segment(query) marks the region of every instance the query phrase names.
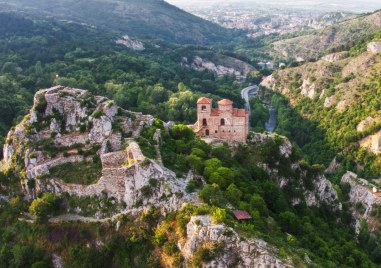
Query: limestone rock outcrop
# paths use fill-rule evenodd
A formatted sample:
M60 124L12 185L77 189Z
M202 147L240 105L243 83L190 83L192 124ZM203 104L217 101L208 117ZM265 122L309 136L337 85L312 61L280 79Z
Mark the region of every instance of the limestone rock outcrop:
M379 222L372 217L372 212L376 207L381 205L381 196L376 186L363 179L358 178L357 174L349 171L341 177L341 184L349 184L350 186L349 198L352 205L355 211L354 215L356 220L356 227L357 233L359 230L360 222L362 219L366 220L369 224L369 226L372 231L376 230L376 229L379 224Z
M64 192L80 196L99 196L104 194L126 204L126 208L133 208L134 206L161 205L171 210L179 209L182 204L181 200L186 199L187 195L184 190L186 186L187 180L179 180L173 172L165 168L160 161L151 160L145 157L138 144L134 141L134 137L139 135L142 128L152 126L153 117L123 110L106 98L95 96L84 90L59 86L39 91L35 96L34 105L30 112L19 125L9 132L4 150L3 168L14 168L20 178L25 195L28 199L36 198L38 192L50 191L60 194ZM84 164L93 162L96 157L100 159L102 175L98 178L93 178L95 183L87 185L66 182L52 174L51 170L66 164ZM160 138L159 131L156 138Z
M301 177L296 184L304 194L305 201L308 206L315 206L319 207L324 204L329 206L334 210L342 210L342 205L338 200L338 195L331 182L323 175L318 172L310 172L302 167L300 163L291 163L292 147L291 142L285 137L279 136L275 134L266 134L252 133L248 140L255 144L260 144L265 142L270 139L275 140L278 144L279 156L288 160L292 169L300 173ZM277 166L271 166L266 163L257 163L258 167L264 169L273 180L282 188L286 187L290 183L290 179L283 175L281 175ZM299 204L302 200L299 198L295 198L293 202L294 205ZM310 181L311 185L306 185L305 181Z
M368 116L357 125L356 130L360 132L362 132L368 129L376 123L380 121L379 117L378 119L377 117L376 119L370 116Z
M141 41L132 39L127 35L125 35L123 36L117 40L116 39L116 44L120 44L125 46L130 49L136 51L140 51L145 50L144 44Z
M321 60L331 63L333 63L339 61L348 57L349 55L350 54L346 51L342 51L344 52L332 53L327 55L321 58Z
M379 131L374 134L366 137L365 137L359 141L360 147L372 153L376 154L380 154L381 152L381 131Z
M301 87L300 87L302 95L311 99L313 99L317 92L317 89L315 83L312 82L308 79L305 80L304 79Z
M234 75L237 79L244 78L252 71L254 70L254 67L247 63L237 59L229 57L223 57L223 59L216 61L218 62L213 62L199 56L195 56L192 62L188 62L188 59L184 57L182 61L182 65L193 69L201 72L206 70L215 73L219 77L226 75Z
M367 47L367 51L373 54L377 54L381 53L381 42L372 42L368 43Z
M230 267L253 268L267 267L272 268L284 268L293 267L293 265L279 259L276 255L276 249L272 248L264 241L260 239L245 239L240 237L233 229L222 224L216 224L212 223L212 219L208 214L204 216L192 216L189 223L187 225L187 236L186 240L179 243L179 247L185 259L186 260L190 259L196 251L204 245L210 243L218 243L222 250L216 257L216 258L208 263L204 263L201 267L215 267L224 268Z

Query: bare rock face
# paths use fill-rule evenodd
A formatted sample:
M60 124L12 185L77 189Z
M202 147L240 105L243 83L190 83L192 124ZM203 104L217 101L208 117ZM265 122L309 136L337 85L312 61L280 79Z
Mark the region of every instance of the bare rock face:
M154 120L152 116L122 110L107 98L95 96L84 90L59 86L39 91L35 97L34 105L29 115L13 130L8 134L7 143L4 148L5 161L9 166L26 167L18 171L26 197L30 199L36 198L38 192L50 191L57 194L66 193L78 196L101 196L106 195L126 204L126 209L151 205L160 206L169 210L175 210L180 208L184 201L190 198L184 190L187 183L193 176L188 176L187 180L179 180L173 172L167 169L158 162L149 159L144 156L138 144L131 138L121 138L126 134L138 136L143 128L151 126ZM68 163L75 164L92 162L94 158L99 157L101 161L102 176L93 184L87 185L66 182L51 175L52 168ZM19 158L23 159L23 163L12 163ZM156 139L160 139L160 131L157 131ZM122 148L122 144L128 144L127 148ZM33 179L33 186L28 186Z
M338 200L338 196L336 191L330 181L326 179L326 177L318 172L311 174L307 172L307 170L303 169L299 163L291 163L291 168L296 171L300 172L302 178L306 178L312 182L312 185L308 186L304 184L303 180L301 179L296 183L304 194L306 203L309 206L315 206L319 207L324 204L328 205L334 210L342 210L342 205ZM292 143L285 137L278 136L275 134L269 134L251 133L249 139L250 143L259 144L266 142L268 139L278 140L279 146L279 155L289 160L289 162L292 152ZM273 180L277 183L280 188L284 188L290 181L290 179L280 175L279 170L275 167L271 167L267 164L263 163L258 163L257 165L265 170ZM300 203L301 199L295 199L293 203L295 205Z
M271 90L275 90L276 86L276 81L273 75L268 75L270 76L265 77L260 84L260 86L266 87L267 88Z
M221 253L217 255L213 261L203 264L202 267L218 267L223 268L231 267L254 268L264 267L275 268L275 267L280 268L293 267L293 265L279 259L276 255L276 250L268 245L266 242L260 239L242 239L233 229L222 224L216 224L212 223L211 217L208 215L204 216L192 216L190 221L187 225L187 237L185 241L180 242L179 247L186 260L190 259L197 250L204 245L212 243L218 243L222 248Z
M326 173L330 174L335 173L337 169L340 165L337 160L336 157L330 162L330 163L328 167L325 171Z
M358 124L356 128L358 130L356 131L362 132L366 130L370 127L375 123L378 122L372 117L369 116L363 120Z
M131 39L128 35L126 35L116 40L116 44L120 44L125 46L130 49L136 51L140 51L145 50L144 44L138 40Z
M331 97L326 97L324 102L324 106L325 108L329 108L333 106L336 100L336 97L334 96L329 96Z
M381 53L381 42L372 42L368 43L367 47L367 51L373 54L377 54Z
M342 112L344 112L347 108L349 105L348 101L346 100L341 100L337 103L336 107L337 111Z
M375 133L375 134L367 136L359 141L360 147L372 153L376 154L380 154L381 152L381 131L379 131Z
M311 99L313 99L317 92L317 89L315 84L313 83L308 79L304 80L303 79L303 83L301 87L300 87L302 95Z
M319 207L323 204L327 204L331 206L337 210L342 210L342 204L338 200L338 196L336 191L333 187L331 182L323 175L318 175L314 177L313 184L314 191L308 190L305 193L306 198L306 202L308 206L315 206Z
M201 72L206 70L215 73L219 77L226 75L233 75L239 78L246 77L250 72L254 70L252 66L240 60L228 57L225 62L217 63L210 61L199 56L196 56L190 64L187 58L183 58L182 65L189 67L197 71Z
M374 231L377 226L376 226L372 216L371 217L371 213L376 207L376 206L381 204L381 197L376 186L363 179L358 178L357 174L348 171L341 179L341 185L346 183L350 185L350 190L349 195L350 201L353 207L358 207L360 203L362 210L358 210L353 213L357 221L356 226L357 231L359 231L360 221L364 218L370 225L371 230Z
M331 63L333 63L344 59L348 57L349 55L350 54L346 51L342 51L344 52L341 52L329 54L321 58L321 60Z

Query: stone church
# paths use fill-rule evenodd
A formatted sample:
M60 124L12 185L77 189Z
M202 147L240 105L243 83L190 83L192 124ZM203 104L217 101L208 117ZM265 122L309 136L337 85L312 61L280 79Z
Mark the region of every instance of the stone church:
M218 102L218 108L212 108L212 99L202 97L197 100L197 122L192 126L197 135L203 137L207 137L221 139L231 141L245 142L248 134L249 126L249 110L233 108L233 104L232 100L224 99Z

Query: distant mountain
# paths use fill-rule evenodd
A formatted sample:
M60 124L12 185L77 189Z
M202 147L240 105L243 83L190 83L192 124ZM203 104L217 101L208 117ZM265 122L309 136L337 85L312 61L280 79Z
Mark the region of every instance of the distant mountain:
M273 43L273 56L277 56L283 58L290 58L301 61L320 58L322 56L331 52L335 52L345 50L350 48L357 42L367 36L372 36L381 26L381 11L368 15L359 17L332 25L320 31L317 31L311 34L283 40Z
M6 11L23 11L35 14L53 16L60 19L72 20L99 27L113 30L136 37L146 39L158 39L185 44L200 44L204 45L219 42L224 40L230 35L229 31L217 25L202 19L184 11L161 0L146 0L142 1L136 0L62 0L58 1L42 0L11 0L4 3L0 3L1 10Z

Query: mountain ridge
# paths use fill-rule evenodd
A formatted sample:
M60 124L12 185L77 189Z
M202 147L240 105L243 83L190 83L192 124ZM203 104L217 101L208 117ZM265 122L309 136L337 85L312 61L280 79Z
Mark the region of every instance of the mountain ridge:
M54 3L48 0L38 1L13 0L3 5L3 10L13 11L14 10L45 16L52 16L63 19L76 21L103 28L114 31L119 31L122 35L126 34L143 39L162 39L167 41L185 44L211 44L225 40L231 33L231 32L217 25L190 14L162 0L150 0L146 1L128 0L124 1L120 0L116 1L102 0L80 1L66 0Z

